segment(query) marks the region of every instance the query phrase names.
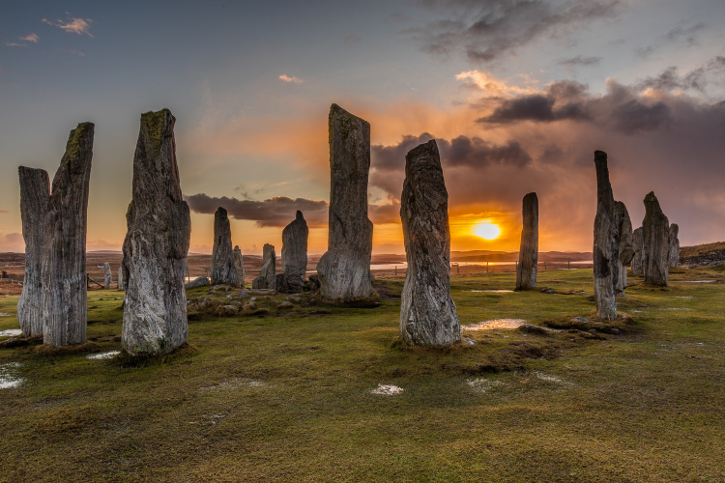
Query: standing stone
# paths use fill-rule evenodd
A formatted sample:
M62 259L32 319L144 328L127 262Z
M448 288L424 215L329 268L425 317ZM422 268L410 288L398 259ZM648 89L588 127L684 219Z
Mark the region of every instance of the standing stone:
M262 265L260 275L253 280L253 289L267 289L274 290L277 288L276 279L276 256L274 246L266 243L263 248L263 254Z
M111 289L112 279L112 275L109 263L105 262L103 266L104 276L104 288L105 290L109 290Z
M670 236L669 263L669 268L675 268L679 266L680 246L678 237L679 233L679 226L673 223L670 226L669 232Z
M227 284L240 285L240 281L234 257L234 253L232 248L230 224L228 217L227 212L224 208L219 207L215 213L214 232L214 241L212 257L211 274L211 284Z
M44 343L53 346L63 346L84 343L86 339L87 319L86 256L87 211L94 133L94 123L81 123L70 134L65 154L53 180L46 219L46 237L42 264Z
M127 215L128 230L123 247L124 257L123 262L126 286L122 336L122 344L125 351L134 356L168 353L187 341L188 328L184 282L186 272L191 226L189 208L182 195L175 151L174 125L176 120L167 108L157 112L146 112L141 117L139 137L134 157L132 199Z
M282 262L283 272L287 289L289 293L299 293L303 291L303 286L306 276L307 261L308 227L301 211L296 211L296 219L285 227L282 234Z
M643 232L643 228L641 227L633 231L632 243L633 245L633 257L631 263L632 274L640 276L644 275L644 255Z
M17 316L24 338L43 334L42 292L43 288L41 273L46 234L46 221L50 191L50 181L46 170L29 168L20 166L19 171L20 193L20 205L22 225L22 233L25 244L25 271L22 292L17 305Z
M123 291L125 290L124 277L123 270L123 266L122 264L119 268L118 273L118 279L117 286L118 290Z
M655 194L651 191L644 199L646 214L643 223L644 267L645 283L660 286L668 286L668 271L670 260L670 235L668 219L662 212Z
M593 261L594 281L594 290L597 309L597 316L603 320L611 321L617 318L615 287L617 283L617 265L619 258L618 225L615 205L607 165L607 153L600 151L595 151L595 161L597 180L597 210L594 225Z
M619 257L617 260L617 270L618 276L616 281L615 292L616 297L625 295L625 289L627 285L627 267L632 261L634 255L632 226L628 211L624 203L617 201L615 205L618 223L619 243Z
M538 253L538 199L536 193L533 192L526 195L523 200L523 226L519 256L519 261L517 265L516 290L524 290L536 288Z
M330 109L328 126L329 132L331 179L328 250L321 258L317 266L320 283L320 295L324 302L338 304L367 304L377 299L377 294L372 287L370 265L372 245L373 225L368 218L367 187L370 162L370 127L369 123L349 113L334 103Z
M245 280L245 274L244 269L243 258L241 250L238 245L235 246L233 251L235 268L236 268L239 280L239 284L244 288Z
M460 327L455 304L450 295L450 233L448 213L448 196L441 166L439 152L434 139L411 150L406 156L406 176L403 186L400 209L408 267L401 299L400 326L401 336L406 343L412 345L445 345L460 341Z

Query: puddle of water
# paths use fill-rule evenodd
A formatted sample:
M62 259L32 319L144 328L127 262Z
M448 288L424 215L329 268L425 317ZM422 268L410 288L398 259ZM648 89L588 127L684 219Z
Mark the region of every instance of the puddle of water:
M694 310L691 308L663 308L660 310L677 311L685 311Z
M493 381L483 378L478 378L476 379L468 380L467 384L474 392L483 394L492 389L496 387L502 386L506 385L503 382L495 380Z
M681 281L684 283L714 283L717 281L715 280L698 280L694 281Z
M86 358L88 359L95 360L108 359L112 358L120 353L120 351L111 351L107 352L87 355Z
M676 296L673 298L684 299L692 299L695 297L691 296Z
M24 378L18 377L16 368L22 367L20 363L7 363L5 364L0 364L0 389L15 388L19 386L24 382Z
M564 384L563 380L555 376L548 375L540 372L534 372L534 375L539 379L543 381L548 382L559 384Z
M482 330L509 329L516 329L526 324L527 321L523 319L494 319L492 320L484 321L474 325L465 326L461 326L461 330L475 331Z
M22 330L20 329L6 329L8 330L4 330L0 331L0 337L17 336L23 335L22 334Z
M0 317L9 317L13 314L5 313L1 313L0 311Z
M394 395L402 393L404 389L394 385L386 385L379 383L376 389L371 390L371 394L384 395Z
M465 291L463 292L478 293L514 293L514 290L503 289L501 290L471 290Z
M215 385L203 387L199 388L202 390L223 389L232 389L254 387L260 387L265 385L265 383L261 381L246 379L241 379L233 378Z

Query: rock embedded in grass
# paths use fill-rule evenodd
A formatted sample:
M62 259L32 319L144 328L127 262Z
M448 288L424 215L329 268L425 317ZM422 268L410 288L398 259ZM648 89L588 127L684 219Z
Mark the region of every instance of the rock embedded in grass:
M226 208L219 207L215 213L214 224L214 241L211 266L211 284L227 284L240 285L240 279L235 260L234 251L232 247L230 222L229 221Z
M443 176L438 148L434 139L411 150L406 156L406 176L401 197L401 216L408 267L401 297L400 324L400 333L403 340L409 345L447 345L461 340L460 327L455 304L450 295L450 231L448 215L448 194Z
M522 211L523 215L523 225L519 256L519 261L516 268L516 290L523 290L536 288L538 253L538 199L536 193L532 192L527 194L524 198Z
M192 281L185 284L185 288L186 290L199 287L205 286L209 286L210 282L209 277L205 276L200 276L202 277L198 277Z
M123 266L128 276L124 310L122 338L125 351L133 356L169 353L187 341L188 325L184 278L186 274L191 225L189 207L183 199L175 150L174 127L175 119L167 108L157 112L148 112L142 115L138 141L134 157L132 202L127 213L128 232L123 247Z
M618 225L616 209L609 177L607 162L607 154L602 151L595 151L595 162L597 182L597 208L594 225L593 264L594 280L594 293L597 309L597 316L605 320L613 320L617 318L615 291L617 283L618 270L617 265L619 257Z
M307 250L309 230L307 224L301 211L296 211L296 219L289 224L283 229L282 236L282 252L281 252L283 272L285 278L286 288L289 293L299 293L303 291L303 285L305 280L307 264Z

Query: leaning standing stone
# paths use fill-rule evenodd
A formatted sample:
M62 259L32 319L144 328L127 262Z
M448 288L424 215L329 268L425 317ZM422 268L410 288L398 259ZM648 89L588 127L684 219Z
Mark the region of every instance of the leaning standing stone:
M536 193L533 192L526 195L523 200L523 226L519 256L519 262L517 266L516 290L524 290L536 288L538 253L538 199Z
M189 247L191 226L189 207L182 197L175 148L174 129L175 119L167 108L157 112L148 112L142 115L139 137L134 157L133 176L133 196L127 215L128 230L123 248L124 255L123 264L127 275L122 336L123 349L131 355L149 355L169 353L187 341L188 328L184 279L187 269L187 255Z
M668 271L670 260L670 235L668 219L661 210L657 199L654 193L650 192L644 199L646 214L643 223L644 267L645 283L660 286L668 286Z
M267 289L274 290L277 288L276 273L276 256L274 246L266 243L263 248L263 254L262 265L260 275L253 280L253 289Z
M679 266L680 245L678 237L679 233L679 226L674 223L670 225L669 235L670 234L669 264L669 268L675 268Z
M460 341L460 327L455 305L450 295L450 232L448 214L448 194L446 189L437 145L434 139L410 151L406 156L406 178L404 182L400 209L408 267L401 299L400 326L401 336L406 343L413 345L445 345Z
M615 205L608 170L606 153L601 151L595 151L595 161L597 180L597 210L594 225L593 261L594 281L594 290L597 307L597 317L609 321L617 318L615 287L617 283L617 262L619 258L618 227Z
M111 289L112 279L112 275L109 263L105 262L103 267L104 275L104 288L105 290L109 290Z
M231 239L230 223L228 217L227 212L224 208L219 207L215 214L214 233L214 241L212 257L211 276L211 284L227 284L240 285L239 276L235 262Z
M25 268L22 292L17 305L17 316L24 338L43 334L42 285L41 277L42 263L46 234L46 221L50 191L49 177L46 171L41 169L28 168L20 166L19 171L20 193L20 206L22 225L22 233L25 244Z
M633 231L632 243L633 247L633 257L631 263L632 274L640 276L644 275L644 255L643 232L643 228L641 227Z
M296 213L296 219L286 226L282 233L282 264L286 287L289 293L299 293L303 291L303 284L305 280L307 263L308 227L302 213L299 209Z
M245 279L245 274L244 269L243 258L241 250L239 246L235 246L233 251L234 255L234 261L241 287L244 287Z
M42 264L44 343L54 346L65 346L86 342L87 316L86 259L87 209L94 134L94 123L81 123L71 132L61 164L53 180L46 220L46 238Z
M370 262L371 258L373 225L368 218L367 187L370 162L370 124L355 116L333 103L329 115L329 132L331 179L328 250L321 258L317 266L320 283L320 294L323 301L336 304L367 304L377 299L377 294L371 286Z
M617 260L617 267L618 275L615 288L615 295L620 296L625 295L625 289L627 285L627 267L632 261L634 255L632 226L628 211L624 203L617 201L615 205L618 223L619 243L619 257Z

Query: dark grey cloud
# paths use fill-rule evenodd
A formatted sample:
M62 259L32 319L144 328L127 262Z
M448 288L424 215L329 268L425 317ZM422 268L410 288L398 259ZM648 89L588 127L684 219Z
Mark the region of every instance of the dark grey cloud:
M602 57L598 57L594 56L590 57L582 57L581 55L572 58L563 60L558 63L566 66L584 66L597 65L601 63Z
M423 26L406 29L403 33L421 44L422 51L446 56L463 52L468 59L478 63L491 62L525 45L543 38L562 38L594 21L616 16L621 6L620 0L585 0L554 3L543 0L424 0L416 2L420 6L427 9L442 17Z
M721 86L725 85L725 57L721 56L717 56L703 64L703 65L689 72L684 75L680 75L677 67L673 66L668 68L657 76L653 77L649 77L639 82L635 87L639 90L643 90L647 88L652 88L669 91L677 89L684 90L695 90L701 92L705 92L708 86L712 84Z
M638 48L634 51L638 57L647 58L653 54L658 48L664 44L671 43L679 43L689 47L699 45L699 40L697 34L707 27L703 21L688 27L680 25L673 28L659 38L656 44Z

